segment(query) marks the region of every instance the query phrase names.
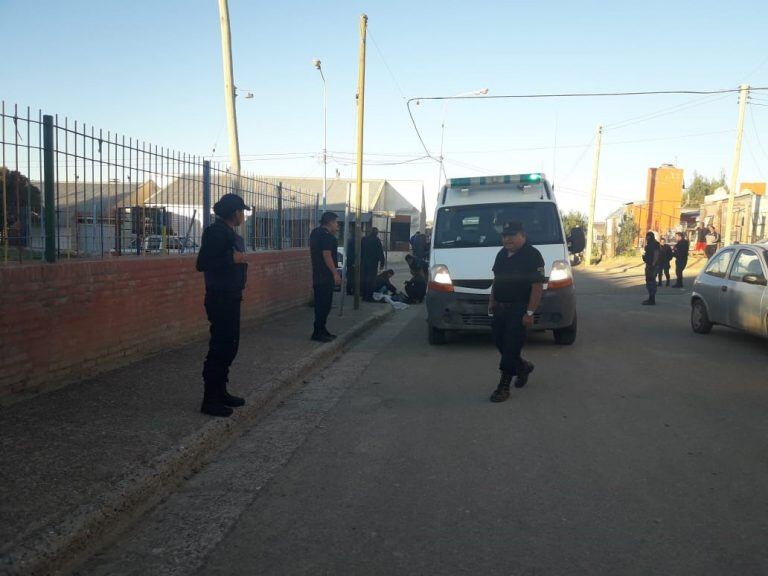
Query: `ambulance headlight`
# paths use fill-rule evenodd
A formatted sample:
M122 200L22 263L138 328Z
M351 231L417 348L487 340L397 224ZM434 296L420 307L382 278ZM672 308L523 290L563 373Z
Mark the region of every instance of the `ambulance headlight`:
M453 292L453 283L448 268L444 265L440 264L433 266L430 272L430 276L429 289L444 292Z
M573 277L571 267L567 260L558 260L553 263L548 282L548 289L555 289L567 287L573 285Z

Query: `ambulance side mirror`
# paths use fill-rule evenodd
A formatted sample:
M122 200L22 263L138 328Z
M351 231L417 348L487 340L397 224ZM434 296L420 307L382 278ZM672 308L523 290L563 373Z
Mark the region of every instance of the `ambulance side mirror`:
M570 234L567 239L568 251L572 254L580 253L584 251L586 244L585 234L582 228L576 227L572 229Z

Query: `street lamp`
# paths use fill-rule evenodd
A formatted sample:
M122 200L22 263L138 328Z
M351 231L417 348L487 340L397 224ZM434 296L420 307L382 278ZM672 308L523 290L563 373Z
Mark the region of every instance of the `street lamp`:
M327 97L326 82L321 65L321 61L318 59L313 59L313 65L320 73L323 85L323 163L324 167L323 174L323 212L325 212L327 207L326 197L327 189L327 117Z
M445 100L443 106L441 128L441 142L439 158L438 192L439 193L442 178L444 170L443 166L444 138L446 113L448 100ZM452 98L475 96L479 96L488 94L489 90L488 88L483 88L478 90L457 94L451 97Z

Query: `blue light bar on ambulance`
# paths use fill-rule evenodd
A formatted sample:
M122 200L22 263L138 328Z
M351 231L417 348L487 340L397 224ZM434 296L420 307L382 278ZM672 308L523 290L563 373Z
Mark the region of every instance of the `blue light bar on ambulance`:
M449 179L447 183L447 188L463 188L475 186L501 185L506 184L529 183L539 182L543 179L543 175L539 173L532 173L528 174L491 176L464 178L459 178Z

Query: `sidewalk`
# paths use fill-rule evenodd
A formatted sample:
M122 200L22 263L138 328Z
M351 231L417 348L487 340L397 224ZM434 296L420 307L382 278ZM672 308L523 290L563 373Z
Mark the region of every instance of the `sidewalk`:
M159 501L218 449L257 420L267 406L278 402L299 385L303 376L329 362L362 332L385 318L392 311L389 305L363 303L357 312L348 296L340 319L337 292L328 328L340 337L330 345L310 341L313 311L307 306L276 316L259 325L244 327L238 356L231 371L230 390L247 398L247 404L228 419L210 418L199 413L202 386L200 373L208 341L194 340L183 348L163 352L122 369L8 406L0 410L1 463L0 471L0 574L40 574L54 572L73 558L91 550L120 523Z

